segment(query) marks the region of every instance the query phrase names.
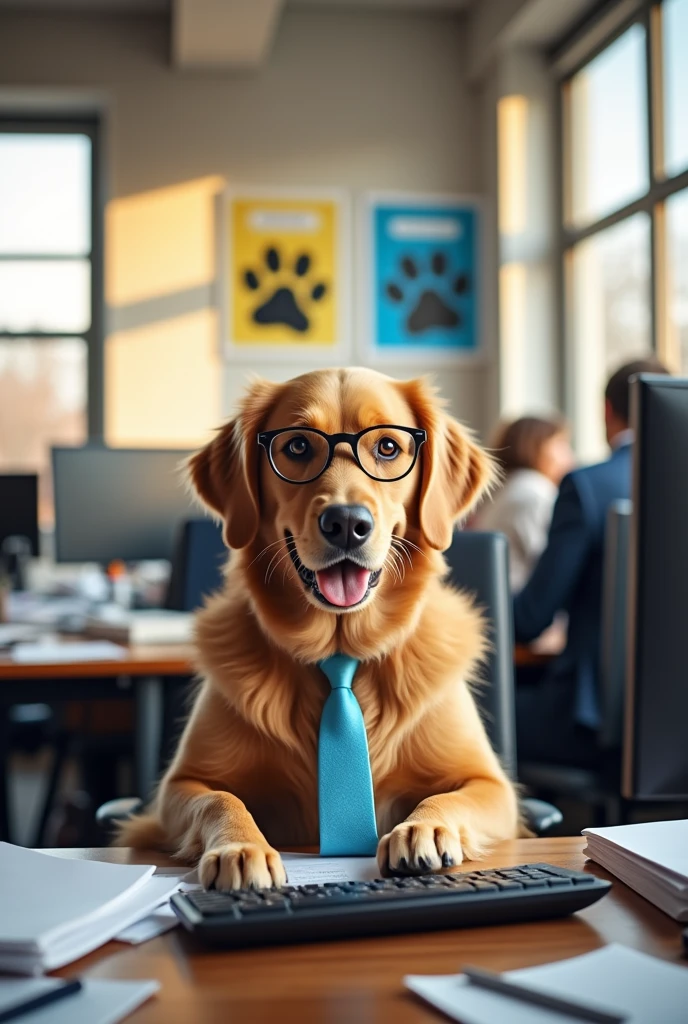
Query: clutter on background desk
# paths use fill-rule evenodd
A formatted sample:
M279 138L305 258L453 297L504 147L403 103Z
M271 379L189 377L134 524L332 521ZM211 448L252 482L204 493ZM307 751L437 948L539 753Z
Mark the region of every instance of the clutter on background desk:
M451 1018L465 1024L569 1024L574 1020L590 1020L592 1015L607 1015L635 1024L686 1024L688 1002L688 970L618 944L612 944L591 953L546 965L507 972L501 978L525 988L557 997L593 1012L585 1016L572 1010L566 1014L476 986L463 974L448 976L408 976L403 980L410 990Z
M17 664L60 664L82 662L121 661L126 657L125 648L112 642L104 641L62 642L45 638L37 642L18 643L11 648L10 659Z
M582 833L588 841L584 853L677 921L688 922L688 819L629 824L628 825L585 829Z
M84 632L87 636L130 645L178 644L189 643L192 639L194 617L192 613L161 609L127 611L116 605L105 605L96 609L94 613L88 616L85 623Z

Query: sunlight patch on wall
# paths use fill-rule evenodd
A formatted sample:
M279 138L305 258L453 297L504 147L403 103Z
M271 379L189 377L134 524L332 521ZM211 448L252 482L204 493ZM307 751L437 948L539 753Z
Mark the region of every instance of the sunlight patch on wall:
M217 175L110 201L106 212L106 301L111 306L117 307L213 283L215 271L215 234L213 197L224 187L225 181Z
M498 187L499 227L500 234L515 235L522 233L526 227L527 201L527 147L528 101L524 95L510 95L500 98L497 107L498 135L498 165L499 183Z
M217 343L217 316L215 310L205 309L190 314L112 335L106 342L106 441L113 446L197 447L209 439L212 430L221 423L221 369Z

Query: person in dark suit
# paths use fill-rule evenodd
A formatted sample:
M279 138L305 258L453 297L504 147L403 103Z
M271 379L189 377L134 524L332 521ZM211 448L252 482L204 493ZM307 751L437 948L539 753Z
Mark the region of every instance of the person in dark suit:
M513 611L516 642L530 643L548 628L559 611L568 613L568 631L566 647L537 682L516 687L517 740L519 759L591 767L598 763L597 731L600 721L598 697L602 610L602 574L607 510L614 500L631 498L632 434L629 424L630 378L641 372L668 373L657 359L651 358L624 364L610 379L605 390L605 428L612 456L605 462L576 470L563 478L554 509L546 547L523 590L514 598Z

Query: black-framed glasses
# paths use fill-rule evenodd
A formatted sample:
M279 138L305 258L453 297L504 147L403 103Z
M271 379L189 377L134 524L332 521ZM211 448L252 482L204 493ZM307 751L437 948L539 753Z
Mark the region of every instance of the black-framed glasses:
M283 480L296 484L306 484L316 479L326 471L334 458L336 445L348 444L360 469L373 479L388 482L400 480L411 472L416 462L421 446L427 439L427 432L423 429L380 423L356 433L344 433L328 434L315 428L299 426L258 433L257 443L265 449L272 469Z

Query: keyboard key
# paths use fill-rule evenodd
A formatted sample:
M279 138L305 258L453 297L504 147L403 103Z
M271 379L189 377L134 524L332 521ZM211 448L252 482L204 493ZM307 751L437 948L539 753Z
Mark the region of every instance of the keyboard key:
M572 882L570 878L558 877L549 877L547 884L551 887L572 887Z
M242 916L267 916L275 914L285 915L287 910L287 905L285 901L278 903L270 903L262 901L257 903L249 902L241 902L236 905Z
M315 894L305 895L298 900L292 902L292 911L297 912L304 910L320 909L327 910L331 907L352 905L359 900L366 898L361 895L356 893L341 893L327 897Z

